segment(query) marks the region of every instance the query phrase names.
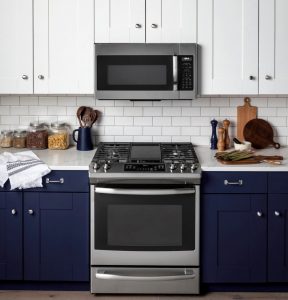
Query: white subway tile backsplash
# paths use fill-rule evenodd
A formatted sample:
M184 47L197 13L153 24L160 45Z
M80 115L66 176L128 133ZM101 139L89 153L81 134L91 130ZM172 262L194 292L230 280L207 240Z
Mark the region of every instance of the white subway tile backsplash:
M172 126L190 126L190 117L172 117Z
M163 116L181 116L181 107L163 107Z
M152 126L152 117L134 117L134 125L139 126Z
M29 106L29 115L36 116L41 116L45 115L44 116L48 114L47 111L47 107L45 106Z
M150 126L146 127L143 127L143 134L144 136L148 135L153 136L160 136L161 134L162 127L161 129L161 127L157 127Z
M138 126L140 127L125 126L124 129L124 135L131 135L133 136L138 135L142 135L142 127Z
M143 110L143 116L162 116L162 107L144 107Z
M20 101L20 97L18 96L1 96L0 100L1 105L19 105Z
M133 117L115 117L115 125L133 125Z
M56 106L58 103L57 97L53 97L43 96L44 97L39 97L38 102L38 104L42 106L42 105L47 106ZM63 105L67 105L65 104L60 104ZM69 105L71 106L74 104ZM76 106L76 103L75 104Z
M171 117L153 117L153 125L156 126L170 126L172 125L172 121Z
M77 129L79 125L76 115L77 108L83 105L92 107L100 112L97 122L92 129L93 141L97 143L101 141L106 142L130 142L134 141L147 142L186 142L190 141L196 145L209 145L210 141L211 129L210 121L214 118L221 123L226 117L231 121L229 132L230 138L236 135L237 113L237 106L244 104L244 96L221 96L205 97L192 100L135 101L121 100L98 100L91 96L12 96L0 96L0 129L28 128L30 121L42 121L48 123L58 121L67 123L71 129ZM273 127L276 138L282 145L287 145L288 129L288 104L287 97L279 96L272 97L260 96L252 96L251 105L258 107L258 117L267 120Z
M142 107L124 107L124 116L141 116L143 115L143 111Z
M181 128L179 127L163 127L162 130L162 135L167 135L174 136L179 135L180 137L181 132Z

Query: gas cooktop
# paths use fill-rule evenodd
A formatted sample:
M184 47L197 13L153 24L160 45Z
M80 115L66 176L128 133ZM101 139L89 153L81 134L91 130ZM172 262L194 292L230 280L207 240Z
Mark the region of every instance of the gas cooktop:
M160 176L164 174L183 176L192 175L200 177L199 162L192 143L100 143L90 165L89 173L90 177L112 176L114 174L121 174L125 177L130 176L136 176L138 177L145 174L149 176Z

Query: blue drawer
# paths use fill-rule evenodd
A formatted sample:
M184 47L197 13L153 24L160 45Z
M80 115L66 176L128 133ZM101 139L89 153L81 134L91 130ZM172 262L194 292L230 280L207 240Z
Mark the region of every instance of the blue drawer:
M270 172L272 173L268 173L268 193L272 193L279 194L288 193L288 172Z
M204 193L267 193L267 173L251 172L203 172L202 177L201 192Z

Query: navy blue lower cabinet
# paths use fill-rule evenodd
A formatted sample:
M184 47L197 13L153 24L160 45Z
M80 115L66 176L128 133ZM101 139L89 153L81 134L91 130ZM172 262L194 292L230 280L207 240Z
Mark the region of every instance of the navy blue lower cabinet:
M22 242L22 192L6 192L0 191L0 280L19 280L23 279Z
M288 194L270 194L268 197L269 225L268 228L268 280L271 282L288 282L288 218Z
M68 281L89 281L89 193L84 193L24 192L24 280Z
M201 201L201 257L202 279L202 283L248 283L265 282L267 278L267 203L266 194L203 194Z

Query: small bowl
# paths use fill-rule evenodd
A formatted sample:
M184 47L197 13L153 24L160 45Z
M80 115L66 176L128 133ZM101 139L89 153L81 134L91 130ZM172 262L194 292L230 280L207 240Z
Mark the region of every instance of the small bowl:
M241 150L239 151L246 150L250 150L251 148L251 142L245 141L243 141L242 144L236 144L234 141L234 146L235 150Z

